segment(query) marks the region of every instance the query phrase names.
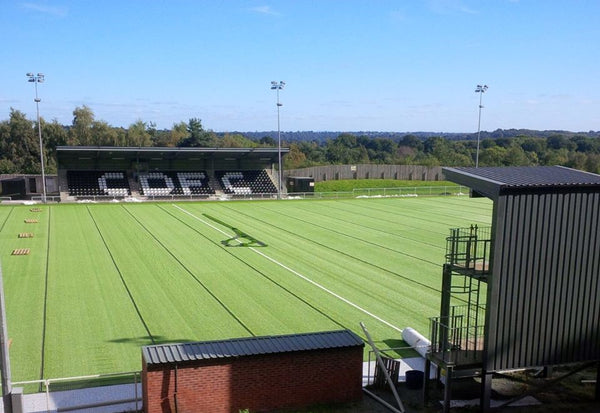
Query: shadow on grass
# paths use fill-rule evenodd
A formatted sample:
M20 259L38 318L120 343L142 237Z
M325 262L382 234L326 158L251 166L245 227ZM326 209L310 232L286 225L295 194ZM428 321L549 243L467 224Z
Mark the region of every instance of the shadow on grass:
M420 357L420 355L402 339L385 339L380 342L383 343L379 349L382 354L388 357L395 358L403 358Z
M188 339L184 338L169 338L162 336L142 336L138 337L134 337L120 338L109 340L107 342L118 343L131 343L140 346L158 345L165 344L169 344L184 343L195 342L199 340Z

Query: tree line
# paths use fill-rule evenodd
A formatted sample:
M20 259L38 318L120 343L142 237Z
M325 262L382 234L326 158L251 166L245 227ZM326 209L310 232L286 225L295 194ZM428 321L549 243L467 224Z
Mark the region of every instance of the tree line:
M329 138L293 140L293 133L283 134L282 146L291 148L284 160L284 168L290 169L329 164L356 164L367 163L390 164L416 164L430 166L474 166L477 154L477 141L470 136L464 139L437 134L416 133L399 135L395 133L332 133ZM73 122L69 125L61 125L56 121L48 122L41 120L46 169L47 173L56 173L56 147L67 145L80 146L189 147L277 147L277 141L268 133L218 133L204 129L200 119L194 117L187 122L175 123L171 129L157 129L154 124L138 120L127 128L114 127L103 121L95 119L93 111L86 105L73 110ZM516 166L561 165L600 174L600 140L596 132L580 133L546 132L546 136L528 132L516 133L514 129L503 133L499 131L482 133L479 149L479 166ZM30 120L20 111L11 109L9 119L0 123L0 174L41 172L37 121Z

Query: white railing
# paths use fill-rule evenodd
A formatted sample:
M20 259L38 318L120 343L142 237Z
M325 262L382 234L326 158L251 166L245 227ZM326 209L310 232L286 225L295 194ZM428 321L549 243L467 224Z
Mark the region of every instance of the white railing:
M469 187L456 185L450 186L426 186L404 187L382 188L357 188L350 191L311 192L294 193L290 193L285 196L289 199L295 199L299 198L304 199L310 198L319 199L363 198L396 197L436 196L458 196L469 195Z
M36 394L45 394L46 411L69 411L127 404L135 404L135 411L141 410L141 392L138 385L141 383L141 371L134 371L132 372L112 373L82 376L25 381L15 382L11 383L14 388L20 386L40 385L40 391ZM131 393L128 389L125 394L117 394L110 390L102 393L102 401L97 398L88 398L88 402L81 402L86 399L85 395L78 397L67 398L67 402L59 403L51 397L51 392L64 391L74 391L83 392L106 386L117 385L124 385L122 384L131 385ZM79 404L75 405L71 404L73 400L78 400ZM29 397L33 394L28 394L23 397Z
M46 196L46 202L60 202L61 199L60 196L48 196L50 195ZM43 202L43 196L39 195L41 196L32 196L31 199L32 201L36 201Z

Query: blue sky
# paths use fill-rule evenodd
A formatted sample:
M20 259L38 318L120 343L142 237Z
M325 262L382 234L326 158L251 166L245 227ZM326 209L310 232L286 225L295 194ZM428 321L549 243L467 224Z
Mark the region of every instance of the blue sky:
M281 130L476 132L479 97L474 91L479 82L490 86L483 96L482 131L500 128L560 129L575 131L600 130L600 1L467 0L307 0L285 1L263 0L101 0L30 0L18 1L4 0L0 6L0 34L3 61L0 65L0 120L8 119L11 106L35 120L34 85L27 82L25 72L43 72L47 80L39 86L41 116L70 125L74 107L88 105L98 119L124 128L140 119L164 129L193 117L200 118L205 128L217 131L260 131L277 129L276 94L269 87L272 80L287 82L281 93Z

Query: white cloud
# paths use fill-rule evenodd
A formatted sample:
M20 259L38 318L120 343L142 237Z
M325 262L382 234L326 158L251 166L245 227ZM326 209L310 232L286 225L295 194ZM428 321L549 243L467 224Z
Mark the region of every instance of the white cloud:
M259 6L251 8L250 10L257 13L262 14L276 16L278 16L282 14L274 10L269 6L265 5L266 6Z
M68 8L66 7L55 6L51 6L41 3L32 3L26 2L28 3L21 3L21 7L25 9L57 17L66 17L68 13Z
M458 13L474 14L478 14L478 11L468 6L461 0L429 0L427 4L429 9L433 12L439 14L446 14L460 12Z

